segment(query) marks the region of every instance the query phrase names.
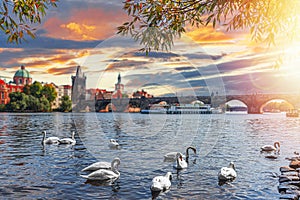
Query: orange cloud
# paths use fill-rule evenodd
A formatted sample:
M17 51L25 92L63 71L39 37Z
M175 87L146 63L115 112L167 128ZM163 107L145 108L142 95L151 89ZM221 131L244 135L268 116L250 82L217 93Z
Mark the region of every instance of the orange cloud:
M75 14L66 19L61 19L57 17L53 17L49 19L44 23L44 28L47 30L44 36L63 39L79 41L99 40L103 40L114 35L117 31L117 26L123 23L126 19L125 13L120 11L105 10L102 8L89 8L91 9L79 10L74 10L70 13L76 13Z
M58 68L51 68L47 70L47 73L55 75L60 75L73 74L77 71L76 70L77 65L74 65L70 67Z
M194 41L202 43L221 42L227 42L233 40L234 38L228 34L227 34L220 30L215 28L214 29L212 25L208 25L208 26L197 28L193 28L189 30L188 29L187 36L191 37Z

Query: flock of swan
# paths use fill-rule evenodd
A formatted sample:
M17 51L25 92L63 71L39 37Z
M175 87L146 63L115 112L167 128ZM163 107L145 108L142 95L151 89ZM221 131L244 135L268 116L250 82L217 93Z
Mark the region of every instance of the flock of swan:
M73 130L71 138L63 138L61 139L57 137L53 136L47 138L47 136L45 135L47 135L46 131L43 131L43 137L42 142L43 146L45 144L64 144L75 145L76 143L75 137L75 133Z
M120 177L120 173L118 169L121 162L119 157L115 157L111 162L96 162L86 167L81 170L83 172L91 172L87 175L79 175L83 178L94 181L108 181L112 183ZM196 155L196 148L190 146L186 149L186 153L185 155L180 152L171 152L164 155L164 161L169 161L174 162L174 168L178 170L184 169L188 167L189 150L192 150ZM172 174L171 172L167 172L165 175L155 176L152 180L150 188L152 192L163 192L169 190L171 186ZM224 183L228 181L233 181L237 177L237 173L233 162L230 162L229 166L221 168L218 173L218 177L219 181ZM75 133L76 132L72 132L71 138L66 138L60 139L57 137L46 137L46 131L43 131L43 137L42 144L66 144L75 145L76 141L74 137ZM266 145L261 147L261 151L266 152L280 151L280 143L275 141L274 145ZM120 145L118 143L115 139L110 139L108 146L111 148L119 148Z

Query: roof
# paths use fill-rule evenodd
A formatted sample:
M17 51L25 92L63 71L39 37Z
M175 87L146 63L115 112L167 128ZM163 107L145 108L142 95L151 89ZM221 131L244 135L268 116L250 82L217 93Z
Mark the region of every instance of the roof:
M31 78L31 77L30 73L26 70L24 66L21 66L21 70L20 68L15 74L14 77L18 77Z

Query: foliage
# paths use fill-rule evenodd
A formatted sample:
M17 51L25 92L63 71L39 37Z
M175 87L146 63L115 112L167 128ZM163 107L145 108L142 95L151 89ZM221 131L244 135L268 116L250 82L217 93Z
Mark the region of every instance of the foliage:
M70 96L65 95L63 97L62 95L61 102L59 109L59 110L63 112L68 112L72 110L72 102L69 97Z
M56 99L57 95L57 93L53 84L46 84L43 86L40 82L36 81L33 84L29 85L25 85L23 89L23 92L28 95L32 95L33 97L40 98L44 97L51 103Z
M53 85L51 84L45 84L44 86L39 82L35 81L33 84L29 85L25 85L23 89L25 91L23 92L14 92L9 94L10 100L10 104L9 102L6 106L6 110L16 112L30 111L35 112L47 112L51 111L51 104L55 99L57 95L56 91Z
M40 98L40 105L41 103L40 107L40 111L45 112L51 111L52 107L51 109L51 104L49 100L44 96Z
M54 88L53 84L45 84L42 89L41 92L42 95L47 98L47 100L51 103L56 99L57 95L57 93L55 87Z
M0 104L0 112L6 111L5 110L5 104Z
M7 41L11 43L19 43L23 40L25 40L25 34L29 35L30 37L35 38L34 29L31 25L41 23L42 18L46 15L46 10L50 7L56 7L58 0L13 0L15 1L7 0L2 0L2 2L0 5L0 30L4 32L8 36Z
M16 112L21 111L25 111L27 108L28 96L26 94L19 92L14 92L9 94L10 101L11 102L7 104L6 107L8 111L12 111Z
M265 42L268 44L274 44L277 37L293 38L299 28L298 22L299 18L298 9L300 5L300 0L253 0L249 1L235 0L212 0L208 1L196 0L192 1L188 0L127 0L123 2L123 8L127 13L131 17L129 21L118 27L118 34L130 35L144 47L140 50L150 51L151 49L158 50L169 50L172 46L175 37L179 37L186 31L186 27L196 27L200 28L209 24L213 24L213 27L220 26L225 26L228 31L231 30L246 29L250 31L253 40L260 42Z
M37 81L34 82L34 83L29 86L29 94L37 98L40 98L42 95L42 91L43 87L41 83Z

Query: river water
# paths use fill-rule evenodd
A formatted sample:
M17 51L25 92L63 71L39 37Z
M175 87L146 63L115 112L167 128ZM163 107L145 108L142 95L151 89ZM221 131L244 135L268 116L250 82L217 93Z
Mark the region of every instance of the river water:
M149 115L134 113L39 113L30 114L0 113L0 199L7 199L152 199L150 188L152 178L170 171L172 175L172 185L169 191L159 194L158 199L279 199L278 187L278 179L274 175L279 173L279 167L290 164L286 157L292 157L294 151L300 151L300 118L286 118L283 113L254 115L240 114L182 115L171 115L155 114ZM119 168L121 176L115 183L109 185L99 182L87 181L79 175L84 173L81 169L96 161L110 161L115 157L119 157L121 161ZM197 148L197 155L190 155L188 168L180 171L173 169L173 162L164 162L163 155L171 151L185 152L186 147L191 145ZM75 137L77 141L76 146L56 145L41 145L43 129L47 131L47 136L70 137L72 131L76 132ZM238 176L233 182L222 185L218 184L217 174L220 168L228 165L230 161L234 162ZM281 149L277 159L267 159L260 151L260 147L266 144L272 144L278 140L281 144ZM120 149L110 149L107 142L112 138L116 138L120 145Z

